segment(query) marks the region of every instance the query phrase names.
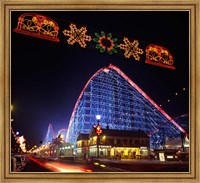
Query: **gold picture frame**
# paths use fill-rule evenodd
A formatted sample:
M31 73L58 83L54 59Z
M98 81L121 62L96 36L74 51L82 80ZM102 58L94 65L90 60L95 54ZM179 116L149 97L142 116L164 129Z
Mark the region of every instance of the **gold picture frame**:
M199 79L199 73L200 63L198 49L200 45L199 42L199 1L197 0L174 1L164 0L160 1L154 0L150 1L140 0L141 1L133 0L108 0L110 1L100 0L93 1L85 0L81 1L73 0L57 0L59 1L50 0L46 2L38 0L21 1L17 0L1 0L0 3L1 7L0 52L0 135L1 133L0 146L0 172L1 182L50 182L110 182L108 183L115 182L168 182L200 182L199 169L200 159L200 147L198 141L200 132L199 119L199 114L198 110L199 106L199 89L198 85ZM11 57L10 52L10 46L11 42L10 37L10 10L30 10L33 9L51 10L69 10L73 9L77 10L81 10L85 9L90 10L186 10L190 11L190 90L190 141L191 145L190 152L190 173L112 173L89 173L85 174L81 173L60 174L54 173L25 173L21 174L9 172L10 158L10 103L11 99L10 94L11 89L10 82L10 61Z

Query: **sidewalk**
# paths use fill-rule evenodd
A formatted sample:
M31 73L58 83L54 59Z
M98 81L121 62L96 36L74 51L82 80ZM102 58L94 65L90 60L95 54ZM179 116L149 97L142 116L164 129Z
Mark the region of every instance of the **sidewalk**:
M79 162L86 163L96 162L107 163L105 162L109 163L109 162L113 163L128 164L134 164L132 163L136 164L138 163L141 164L141 163L148 164L186 164L189 162L187 161L165 161L155 160L139 159L120 159L122 160L116 159L118 160L112 159L101 158L99 159L95 158L92 160L87 161L85 160L79 160Z

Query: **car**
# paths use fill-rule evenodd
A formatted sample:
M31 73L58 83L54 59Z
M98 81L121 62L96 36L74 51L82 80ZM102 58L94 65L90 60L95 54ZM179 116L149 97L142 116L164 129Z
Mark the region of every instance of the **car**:
M17 158L15 157L11 157L11 172L20 172L22 170L22 166L21 165L17 165Z
M17 166L21 166L21 170L22 168L23 170L26 165L26 160L24 155L15 155L14 157L16 158L17 162Z

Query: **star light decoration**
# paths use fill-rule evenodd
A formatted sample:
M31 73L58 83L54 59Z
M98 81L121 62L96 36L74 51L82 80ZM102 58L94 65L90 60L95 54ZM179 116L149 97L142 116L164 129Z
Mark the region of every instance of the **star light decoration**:
M67 40L68 44L72 45L77 42L82 48L84 48L88 45L84 42L86 41L90 41L92 40L91 36L86 35L87 30L86 27L82 27L79 29L78 30L75 24L70 24L70 26L69 26L71 30L64 30L63 33L65 36L69 36L69 39Z
M124 37L123 41L124 41L125 44L121 44L119 45L120 49L126 50L125 51L124 55L126 58L130 58L132 55L135 59L135 60L139 61L140 59L139 54L143 54L145 52L142 49L138 48L139 43L137 42L139 41L135 40L131 43L128 39L129 38Z

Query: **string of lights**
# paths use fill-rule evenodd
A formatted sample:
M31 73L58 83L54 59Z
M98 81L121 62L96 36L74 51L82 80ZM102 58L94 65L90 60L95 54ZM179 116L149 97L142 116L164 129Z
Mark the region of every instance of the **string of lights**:
M174 92L173 93L170 98L169 96L165 103L162 103L158 106L162 107L166 105L167 103L171 103L177 100L179 96L185 93L186 92L186 88L184 87L178 91Z
M19 136L19 132L14 132L13 128L11 126L11 132L17 144L19 144L20 147L23 153L24 152L25 154L26 150L26 143L25 142L26 140L23 135L21 136ZM14 110L14 106L12 105L10 106L11 112ZM11 119L11 124L14 120L15 119Z
M26 143L25 142L26 140L22 134L22 136L18 136L18 132L15 133L13 130L12 126L11 128L11 131L16 141L16 143L18 143L22 151L22 152L26 152Z

